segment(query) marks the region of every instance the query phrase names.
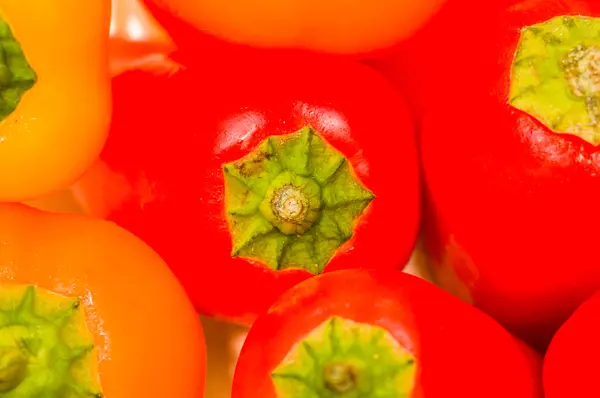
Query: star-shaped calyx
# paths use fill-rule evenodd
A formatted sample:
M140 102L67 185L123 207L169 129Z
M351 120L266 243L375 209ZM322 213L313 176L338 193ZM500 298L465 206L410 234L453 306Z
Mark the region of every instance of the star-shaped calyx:
M25 56L23 49L15 37L8 23L0 16L0 120L2 120L12 113L17 107L20 102L23 95L34 86L37 81L37 75L28 62Z
M416 369L414 356L397 342L389 331L378 326L362 323L338 317L332 317L314 329L293 346L285 358L272 372L271 376L278 398L357 398L368 397L391 398L409 398L414 388Z
M232 255L260 261L276 270L294 267L303 268L314 274L320 273L333 256L338 248L352 236L357 220L375 196L360 183L347 159L327 142L310 127L306 127L295 133L269 137L244 158L225 164L223 170L225 185L225 209L232 239Z
M0 397L5 398L103 398L98 375L98 357L95 349L92 335L87 325L82 305L79 299L62 296L36 286L0 286Z

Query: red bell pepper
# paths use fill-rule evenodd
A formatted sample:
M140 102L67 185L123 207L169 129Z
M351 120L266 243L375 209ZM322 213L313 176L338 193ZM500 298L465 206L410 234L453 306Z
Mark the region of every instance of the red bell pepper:
M203 63L190 63L159 70L139 70L118 75L113 81L115 114L107 145L102 155L101 172L81 183L78 190L94 214L99 203L106 217L131 230L157 250L177 274L200 312L249 324L257 314L265 310L279 294L296 283L325 270L362 267L403 268L409 257L417 234L420 207L418 165L412 126L404 102L382 76L361 64L301 56L296 59L227 59ZM104 186L94 176L108 172L110 176ZM92 190L101 190L99 199Z
M544 389L546 398L560 398L567 397L590 398L600 396L600 391L597 381L597 359L600 354L600 343L598 339L600 332L600 322L598 322L598 314L600 310L600 293L596 293L593 297L583 303L559 330L553 338L544 359L543 372Z
M273 305L268 312L257 319L247 336L238 361L233 382L232 398L281 398L318 396L442 398L447 397L478 398L542 398L541 358L522 342L512 336L491 318L426 281L399 271L344 270L321 275L301 283L284 293Z
M546 347L552 335L578 305L600 287L600 270L594 226L600 222L600 214L594 210L600 196L600 163L597 95L600 48L598 39L600 3L596 1L528 0L490 9L467 21L468 6L459 1L451 2L412 44L404 55L414 74L415 86L420 92L422 159L428 194L426 214L426 240L437 281L459 296L471 302L541 349Z

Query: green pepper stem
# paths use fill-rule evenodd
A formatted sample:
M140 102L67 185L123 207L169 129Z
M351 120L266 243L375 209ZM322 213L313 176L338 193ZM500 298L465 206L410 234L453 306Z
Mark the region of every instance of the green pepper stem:
M309 230L315 222L319 219L321 211L321 190L318 184L311 179L295 175L288 170L279 174L272 182L260 207L263 216L282 233L286 235L293 235L302 234Z

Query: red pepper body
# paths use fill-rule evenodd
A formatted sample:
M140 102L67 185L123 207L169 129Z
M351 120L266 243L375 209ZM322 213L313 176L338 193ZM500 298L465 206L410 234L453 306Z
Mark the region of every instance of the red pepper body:
M225 216L223 196L224 185L222 164L242 158L268 136L294 132L309 124L349 160L359 178L376 196L358 222L353 238L344 245L327 265L326 270L363 267L402 268L408 260L416 238L420 211L418 165L412 125L404 102L379 74L363 65L303 56L286 60L233 58L202 64L189 62L175 71L141 70L124 73L113 80L115 114L107 145L100 159L113 177L98 199L83 186L95 185L93 176L77 188L92 209L100 201L107 217L135 233L148 243L164 258L181 280L200 312L248 324L283 291L312 274L300 269L273 270L257 262L232 257L232 242Z
M407 70L415 81L401 83L413 88L420 112L422 161L428 199L425 214L426 243L437 282L491 315L511 330L541 349L545 349L552 335L573 310L600 286L600 261L598 257L595 227L600 221L600 214L594 209L600 197L600 154L598 148L573 135L555 133L528 114L508 105L511 67L522 28L562 15L580 15L600 17L600 3L592 1L531 0L518 2L500 9L490 9L470 19L468 7L458 1L449 3L428 27L405 48L403 70L387 63L388 70L395 70L395 76Z
M597 339L600 332L600 322L598 322L598 314L600 310L600 294L595 294L588 301L584 302L559 330L552 339L544 360L543 371L544 389L546 398L576 397L589 398L598 396L600 392L597 381L596 360L600 354L600 344Z
M431 284L414 276L395 271L345 270L321 275L301 283L284 293L267 312L256 320L246 339L236 367L232 393L233 398L276 398L271 374L285 358L290 349L318 325L334 316L366 324L378 326L388 331L399 343L413 354L417 371L411 398L431 398L454 397L474 398L487 397L541 398L541 359L530 348L512 336L491 318Z

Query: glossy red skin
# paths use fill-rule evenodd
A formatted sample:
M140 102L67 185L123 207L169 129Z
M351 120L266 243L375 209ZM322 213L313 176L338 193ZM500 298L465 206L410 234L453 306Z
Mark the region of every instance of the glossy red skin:
M587 301L583 303L559 330L553 338L545 357L543 368L543 384L546 398L561 398L565 397L594 398L599 396L597 359L600 355L600 342L597 338L600 334L600 324L598 317L600 310L600 293L596 293Z
M520 1L518 0L496 0L485 2L478 0L447 0L436 14L426 23L422 29L406 40L398 44L395 50L376 58L365 60L368 65L374 68L384 75L403 93L409 105L419 134L419 126L424 107L437 98L436 92L426 92L426 88L435 90L435 86L426 87L428 82L423 80L442 74L445 79L449 76L443 72L447 66L445 61L436 57L436 52L432 53L429 49L438 47L435 43L457 29L461 29L462 34L471 26L471 18L474 13L480 16L479 20L485 21L489 18L495 18L498 10ZM443 67L439 62L443 62ZM469 23L465 23L468 19Z
M311 275L303 270L274 271L245 259L231 257L231 240L224 214L222 164L241 158L269 135L295 132L305 125L311 125L349 159L360 180L377 195L358 223L354 237L338 252L325 270L363 267L386 268L403 268L409 257L416 238L420 216L419 175L413 128L404 102L378 73L360 64L340 62L326 58L300 57L287 60L269 59L229 59L193 65L188 63L184 69L169 74L155 73L149 70L124 73L113 80L114 118L108 142L101 158L115 173L125 176L133 190L121 206L114 209L107 217L137 234L163 257L177 275L201 313L249 325L283 291Z
M247 336L238 361L233 382L232 398L277 398L269 375L284 358L295 343L328 318L337 316L363 323L376 325L389 331L395 339L415 356L417 373L414 391L410 398L444 398L448 397L485 398L541 398L541 358L527 346L512 336L491 318L426 281L399 271L346 270L322 275L304 282L289 290L277 300L267 313L257 319Z
M459 1L451 2L413 42L403 55L414 80L413 87L421 114L420 142L428 203L425 212L425 239L437 280L445 287L491 315L511 330L542 350L546 348L552 335L578 305L600 287L600 260L597 254L597 235L594 228L600 221L600 214L595 209L600 198L600 151L575 136L555 134L528 115L508 106L509 73L521 28L559 15L572 14L600 16L600 2L584 1L531 0L500 9L491 8L478 14L478 18L467 18L469 7ZM447 274L454 274L460 283L450 280Z

